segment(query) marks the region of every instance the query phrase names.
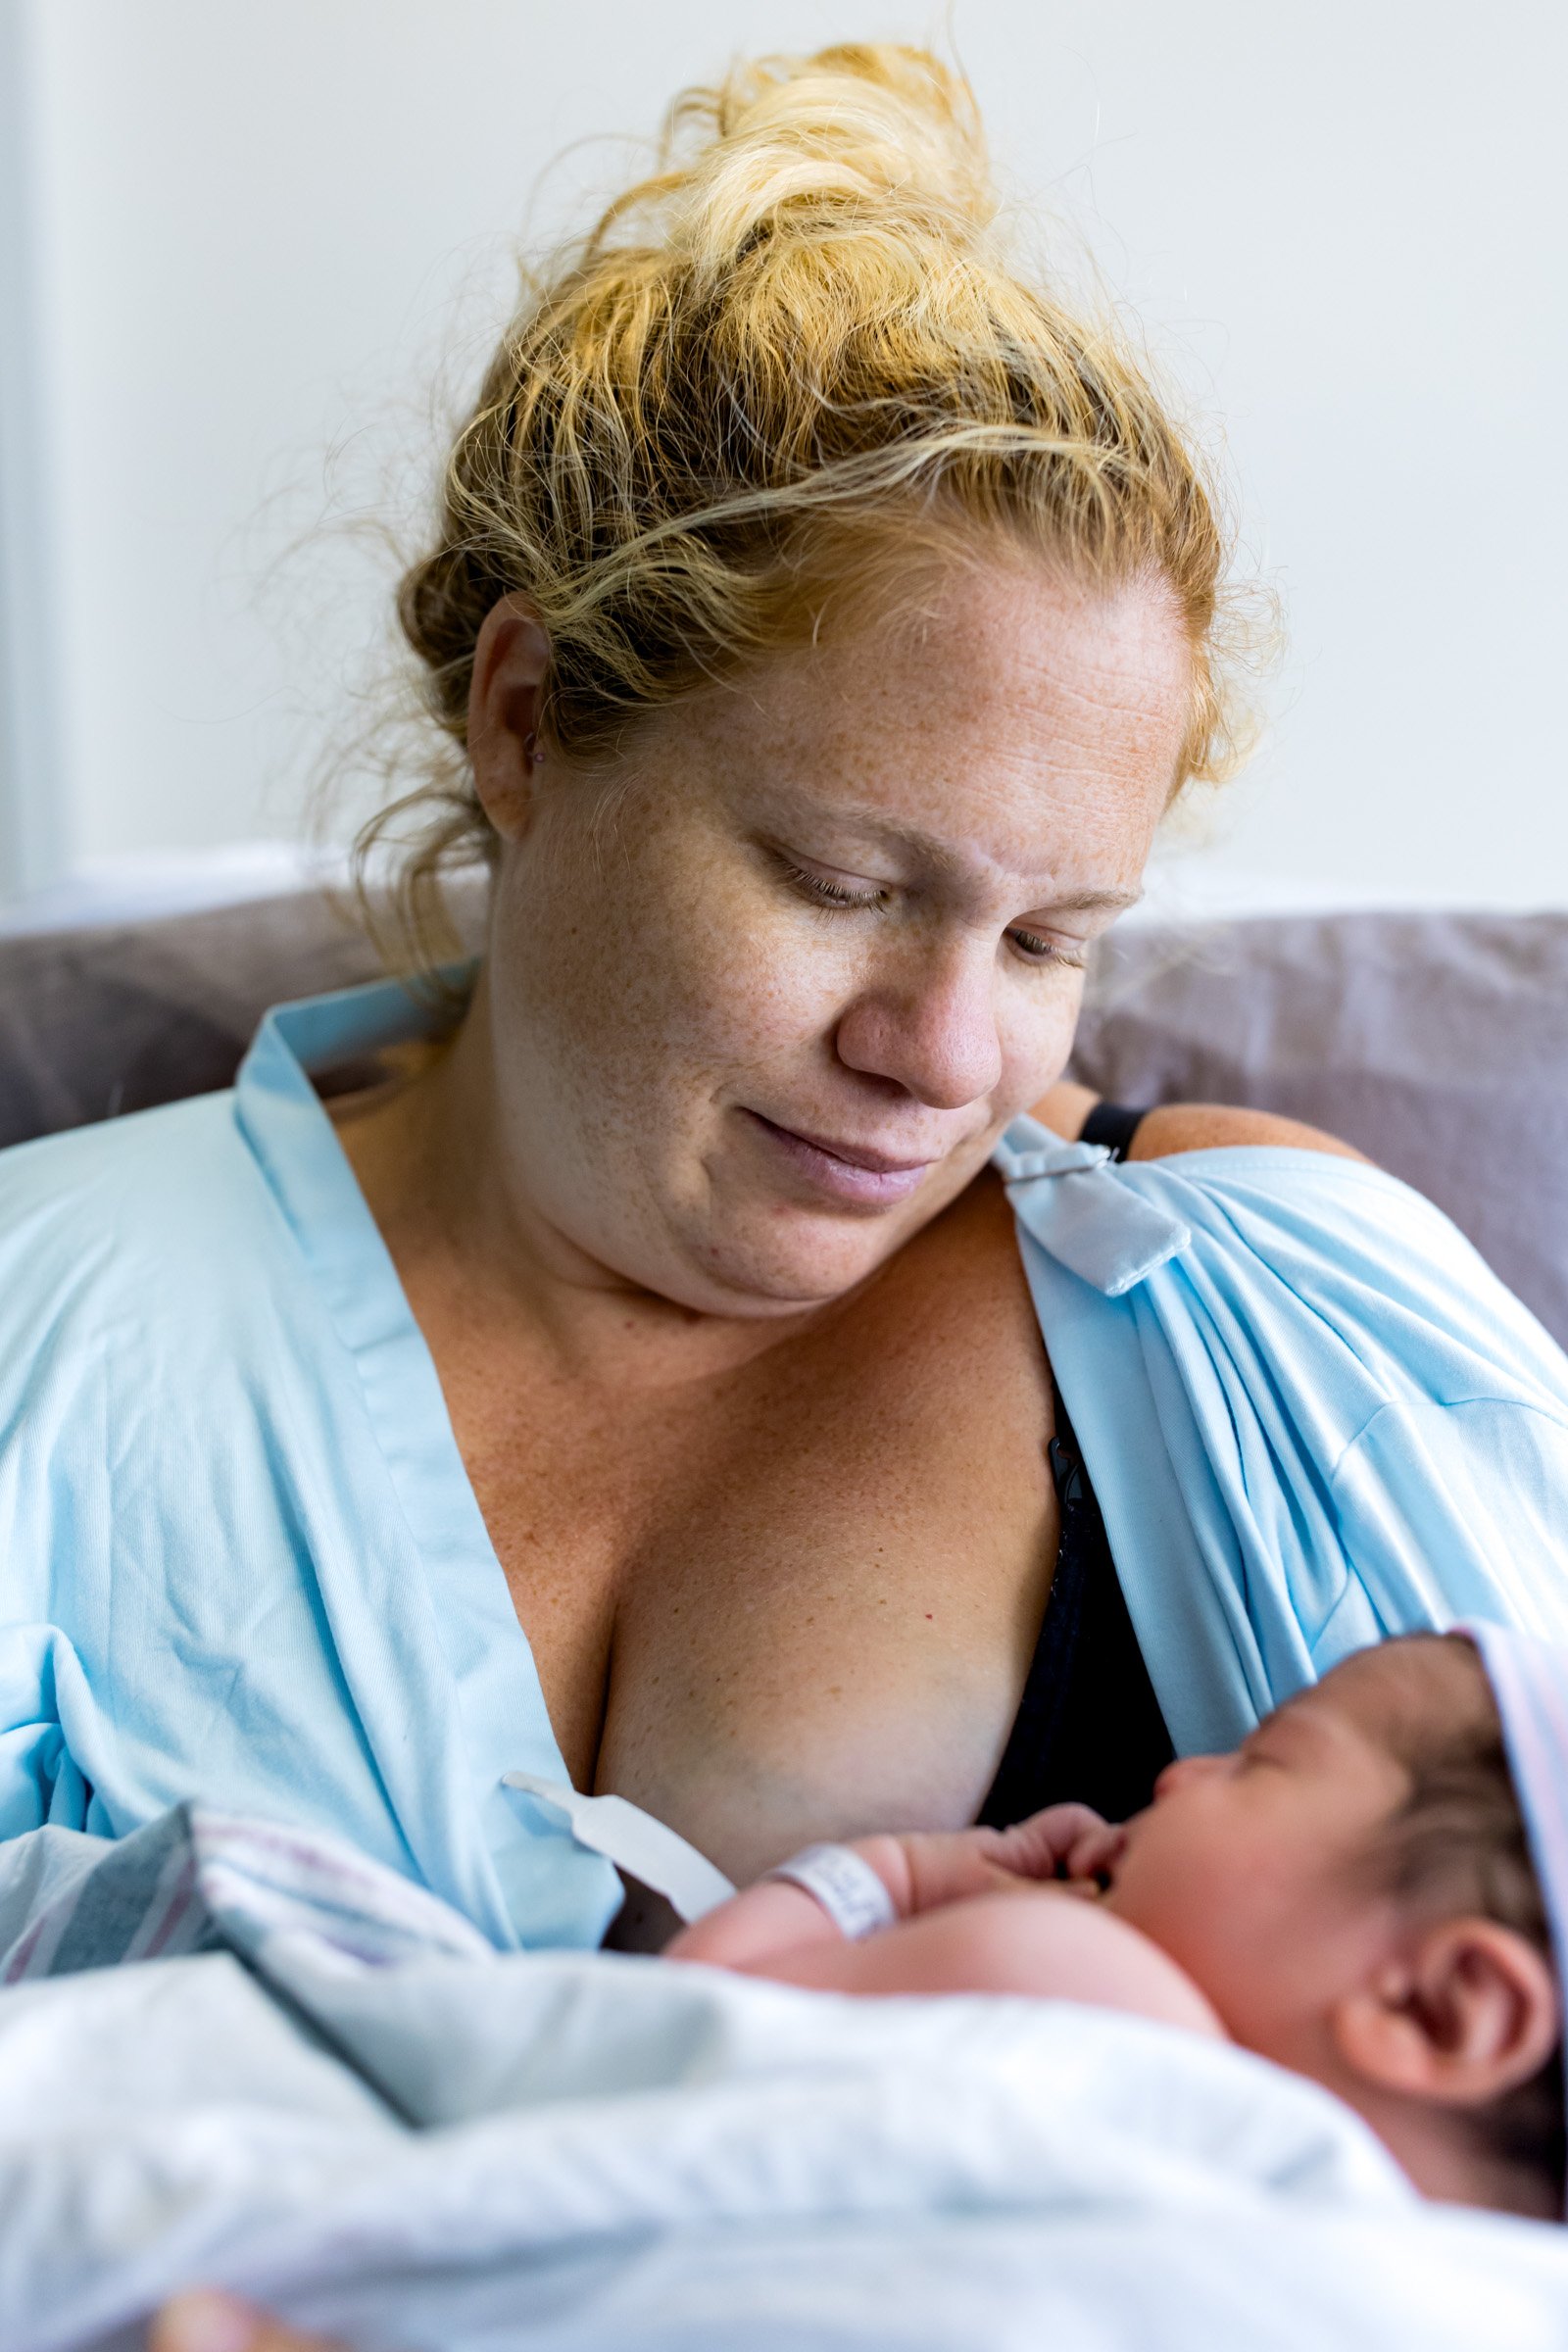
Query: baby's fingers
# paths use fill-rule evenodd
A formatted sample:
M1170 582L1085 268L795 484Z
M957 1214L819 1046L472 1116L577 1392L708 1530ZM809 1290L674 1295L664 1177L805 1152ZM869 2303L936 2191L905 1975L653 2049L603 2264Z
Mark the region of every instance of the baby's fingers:
M1101 1821L1085 1830L1073 1842L1064 1859L1065 1875L1073 1881L1103 1881L1114 1869L1125 1847L1126 1834L1123 1826Z
M1049 1807L999 1834L988 1849L989 1857L1002 1867L1025 1879L1054 1880L1064 1868L1072 1876L1071 1856L1084 1841L1106 1833L1107 1827L1102 1816L1086 1805L1068 1802Z

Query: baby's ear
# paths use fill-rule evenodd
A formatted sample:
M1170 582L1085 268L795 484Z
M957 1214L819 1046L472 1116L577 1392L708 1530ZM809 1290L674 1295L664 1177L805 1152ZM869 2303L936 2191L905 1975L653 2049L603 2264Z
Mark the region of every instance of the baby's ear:
M1331 2031L1342 2059L1364 2082L1416 2099L1455 2107L1481 2107L1534 2077L1551 2054L1562 2032L1559 2003L1551 1968L1531 1942L1518 1933L1482 1916L1445 1921L1414 1936L1397 1956L1385 1961L1367 1982L1341 1997L1330 2017Z

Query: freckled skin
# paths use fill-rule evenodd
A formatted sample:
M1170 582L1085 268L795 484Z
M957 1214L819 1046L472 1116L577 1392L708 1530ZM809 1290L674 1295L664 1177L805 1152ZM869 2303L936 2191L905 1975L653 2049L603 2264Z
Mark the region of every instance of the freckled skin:
M1001 566L937 582L917 622L788 653L638 727L603 773L524 757L548 649L531 619L500 607L480 638L469 738L476 781L502 843L485 977L454 1047L423 1075L348 1115L341 1135L433 1353L462 1453L533 1651L571 1776L648 1805L743 1879L808 1838L972 1820L998 1763L1037 1634L1056 1547L1049 1374L1002 1190L984 1166L1001 1128L1054 1086L1068 1055L1088 945L1133 895L1167 798L1185 716L1189 655L1172 606L1157 585L1093 597L1038 571ZM871 1204L825 1195L778 1130L920 1163L903 1198Z
M1174 616L1149 589L1094 602L1022 574L964 589L920 627L780 657L758 675L682 707L633 742L608 792L545 762L529 823L503 856L487 995L465 1045L471 1061L487 1047L510 1200L552 1248L709 1315L751 1321L841 1296L965 1187L1009 1118L1038 1100L1063 1067L1080 996L1082 953L1123 899L1134 897L1177 756L1189 663ZM793 1200L766 1180L746 1110L808 1132L935 1161L928 1180L893 1214L853 1215ZM889 903L871 911L824 907L787 883L779 852L820 875L887 886ZM1026 961L1007 935L1030 915L1065 962ZM890 835L919 831L958 866L946 873ZM1084 891L1109 895L1109 908L1063 907Z

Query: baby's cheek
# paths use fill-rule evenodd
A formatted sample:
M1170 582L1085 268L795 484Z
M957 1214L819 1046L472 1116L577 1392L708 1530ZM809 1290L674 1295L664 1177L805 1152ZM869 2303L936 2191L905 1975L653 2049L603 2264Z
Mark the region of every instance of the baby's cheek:
M1203 1865L1206 1858L1176 1841L1148 1837L1136 1842L1119 1864L1106 1900L1108 1908L1155 1941L1191 1973L1208 1961L1212 1946L1222 1944L1232 1929L1234 1908L1224 1877Z

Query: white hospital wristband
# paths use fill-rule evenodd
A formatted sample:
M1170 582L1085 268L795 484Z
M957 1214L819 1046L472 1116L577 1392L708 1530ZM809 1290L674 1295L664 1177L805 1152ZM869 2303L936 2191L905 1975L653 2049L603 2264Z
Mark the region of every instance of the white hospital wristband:
M848 1940L860 1940L898 1922L899 1912L885 1885L873 1867L848 1845L817 1842L765 1874L766 1879L795 1884L812 1896Z

